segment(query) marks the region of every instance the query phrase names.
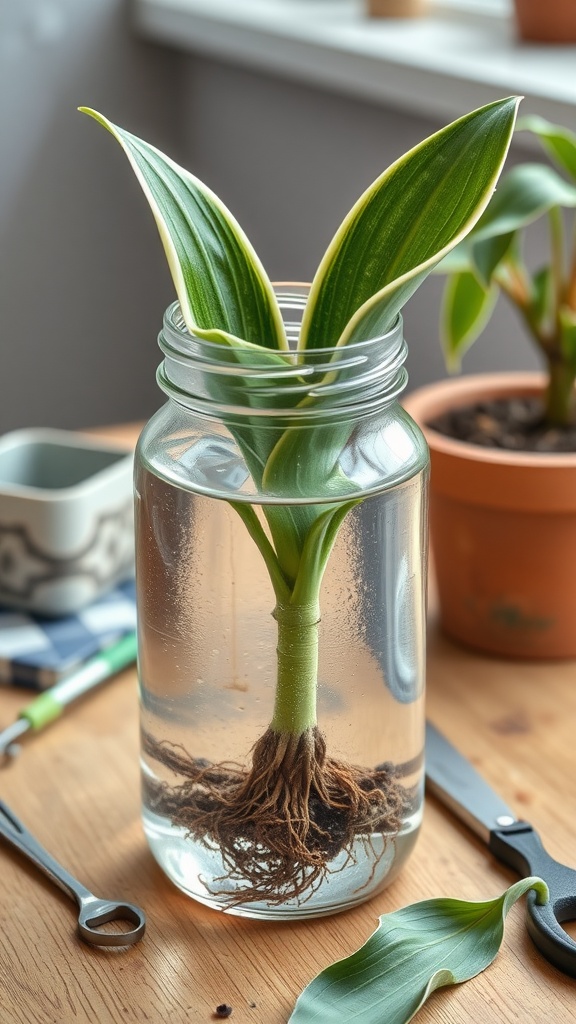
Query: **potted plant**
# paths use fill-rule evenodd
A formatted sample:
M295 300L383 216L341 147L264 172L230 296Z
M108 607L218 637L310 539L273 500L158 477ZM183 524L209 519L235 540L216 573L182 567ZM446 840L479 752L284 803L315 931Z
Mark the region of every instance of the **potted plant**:
M576 41L576 6L572 0L548 0L547 4L539 0L514 0L514 5L516 25L519 37L527 42L561 43L570 43Z
M576 252L567 253L565 226L576 204L576 135L534 116L523 120L518 127L536 134L561 174L551 165L528 163L515 167L502 178L494 199L465 242L454 250L439 269L449 275L444 294L441 329L448 368L457 370L462 356L487 323L498 295L502 292L518 311L524 327L539 353L546 371L542 374L491 374L444 381L418 390L407 401L407 408L424 427L432 456L431 531L439 588L441 624L448 634L476 648L510 657L576 657L574 602L576 571L576 435L574 383L576 376ZM547 262L529 271L522 253L523 230L542 215L548 218L550 246Z
M421 16L424 13L427 6L427 0L367 0L367 12L370 17L381 18L397 18L401 19Z
M400 309L433 267L470 231L490 200L510 142L518 100L512 97L468 114L401 157L361 196L335 235L309 288L273 286L236 219L204 184L152 146L88 110L121 143L156 218L179 300L167 310L159 341L165 357L157 379L170 400L147 425L138 443L135 478L144 822L150 845L162 867L180 888L211 906L257 917L323 915L363 900L395 875L417 835L422 803L426 448L420 431L396 401L406 382Z

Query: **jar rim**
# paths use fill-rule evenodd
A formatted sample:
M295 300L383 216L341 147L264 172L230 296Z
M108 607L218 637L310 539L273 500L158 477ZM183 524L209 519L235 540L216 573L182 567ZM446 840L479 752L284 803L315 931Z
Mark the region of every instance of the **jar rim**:
M404 364L407 352L400 312L391 328L383 334L331 347L298 350L296 344L301 324L290 316L305 310L307 285L276 285L276 293L290 346L286 351L252 345L239 347L201 338L190 332L185 324L179 303L175 301L167 308L158 341L165 358L158 370L157 379L160 388L173 400L204 415L274 417L305 424L370 413L393 401L404 389L408 379Z
M402 333L403 325L403 317L399 311L392 326L386 332L357 340L349 342L345 347L337 345L301 350L292 349L286 350L261 348L264 353L273 352L277 355L293 356L297 354L310 357L325 356L328 363L335 355L340 354L344 351L353 351L355 356L361 355L364 349L368 349L380 342L393 341ZM206 354L222 352L222 343L202 338L190 332L185 323L179 301L175 300L166 309L163 322L163 330L168 329L178 340L190 343L194 342L201 345ZM295 292L276 292L281 308L285 299L300 298ZM303 297L303 301L294 307L304 309L305 302ZM287 361L286 368L292 369L292 364Z

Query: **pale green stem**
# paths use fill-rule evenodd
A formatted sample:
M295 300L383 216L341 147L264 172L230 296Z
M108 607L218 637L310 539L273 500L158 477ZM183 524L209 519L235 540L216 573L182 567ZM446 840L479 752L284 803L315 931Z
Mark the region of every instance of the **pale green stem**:
M499 287L519 312L532 335L539 348L548 356L553 346L553 339L543 332L534 315L529 299L529 289L527 272L522 265L514 264L505 264L495 272L494 278Z
M250 504L237 502L230 502L231 507L236 511L244 523L248 531L261 553L264 560L278 601L288 601L290 597L290 588L281 570L276 553L267 537L254 509Z
M326 564L341 524L350 509L359 502L353 499L318 514L309 528L306 540L300 553L297 578L292 586L288 583L288 575L281 565L278 554L270 543L255 511L251 505L231 502L232 506L241 517L265 561L276 596L274 615L278 628L277 657L277 679L274 708L271 727L274 731L297 736L316 725L316 704L320 613L319 593ZM282 529L276 529L277 543L282 540Z
M558 311L563 301L564 291L564 230L561 211L559 207L552 207L549 212L549 217L551 248L551 258L552 278L554 285L555 307L553 319L557 320Z
M494 279L500 288L512 303L525 314L529 306L530 288L528 276L526 269L522 264L505 260L499 266L494 274Z
M548 383L545 396L545 417L547 422L561 426L568 426L572 421L572 406L576 371L560 359L551 357L548 363Z
M551 255L552 277L554 284L555 303L554 316L555 329L553 343L548 350L548 367L549 377L545 399L545 414L547 422L563 426L570 425L572 413L572 402L575 374L574 370L567 361L562 350L559 314L560 308L565 300L564 261L564 229L561 209L555 206L549 212L551 243Z
M300 568L288 603L283 601L277 591L277 604L274 614L278 624L278 677L272 728L297 735L316 724L316 703L320 608L319 597L322 580L329 556L344 518L353 507L359 503L357 499L351 499L320 513L308 532L300 557Z
M271 726L274 731L297 736L316 725L316 703L320 610L319 600L295 605L277 603L274 613L278 626L277 664L277 680L274 709Z
M277 556L264 531L253 507L247 504L231 502L232 506L240 516L264 558L276 596L276 606L273 614L278 626L277 659L277 679L274 710L270 727L279 732L299 735L316 724L316 703L320 608L318 595L322 573L313 574L310 567L310 583L308 600L291 603L291 592L279 564Z
M571 310L576 311L576 218L573 224L574 239L573 243L571 267L570 269L566 292L566 304Z

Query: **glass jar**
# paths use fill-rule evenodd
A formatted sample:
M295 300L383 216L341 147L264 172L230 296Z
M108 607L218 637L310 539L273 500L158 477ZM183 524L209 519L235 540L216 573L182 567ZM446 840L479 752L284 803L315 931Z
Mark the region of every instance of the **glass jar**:
M249 917L296 919L340 911L365 900L394 878L413 846L421 822L423 789L427 448L420 430L396 401L407 380L401 318L386 336L357 341L345 347L295 353L307 290L303 285L276 288L291 351L284 354L252 348L237 350L189 335L176 303L167 310L159 340L165 358L157 377L169 400L144 428L137 448L135 473L144 829L155 858L177 887L206 905Z

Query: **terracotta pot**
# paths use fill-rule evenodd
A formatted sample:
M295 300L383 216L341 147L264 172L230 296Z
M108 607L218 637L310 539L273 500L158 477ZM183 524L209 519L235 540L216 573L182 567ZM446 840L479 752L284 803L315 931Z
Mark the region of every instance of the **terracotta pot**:
M366 0L368 15L372 17L410 18L422 15L427 5L427 0Z
M576 658L576 454L518 453L484 448L448 438L425 426L428 421L448 409L488 398L541 393L544 380L541 375L517 373L474 376L447 380L420 389L407 396L404 406L424 430L431 452L431 539L436 567L442 627L450 636L476 649L515 658Z
M534 41L568 43L576 41L576 5L575 0L514 0L518 33L523 40Z

